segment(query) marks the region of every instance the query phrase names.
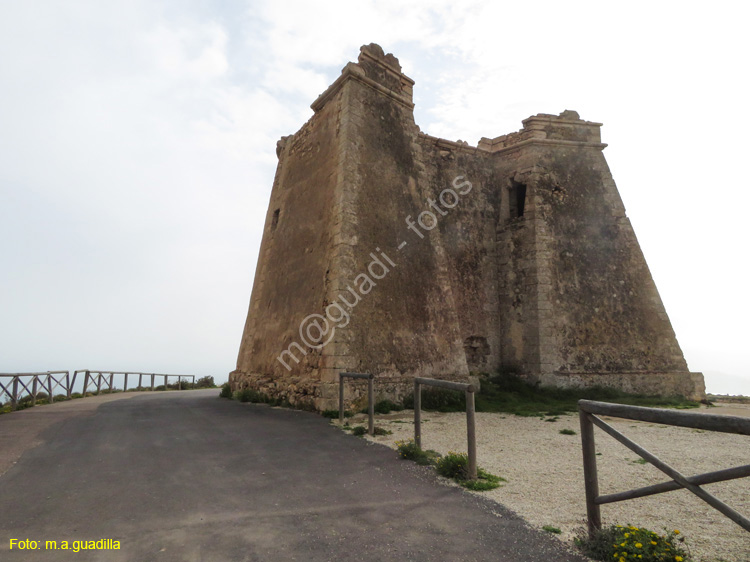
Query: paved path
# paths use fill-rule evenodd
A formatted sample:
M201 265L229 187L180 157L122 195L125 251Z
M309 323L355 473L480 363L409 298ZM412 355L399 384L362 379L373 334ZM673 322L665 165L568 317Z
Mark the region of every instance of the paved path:
M139 394L96 404L94 398L35 408L0 417L0 444L28 426L42 432L35 438L26 430L25 439L37 445L24 451L7 446L0 450L0 462L11 466L0 478L0 559L7 561L33 560L180 561L407 561L582 562L581 558L564 550L556 538L532 529L502 507L460 489L441 484L431 470L397 459L392 450L340 432L317 415L220 399L217 390ZM120 540L121 550L74 552L44 550L44 540L69 541L107 539ZM41 540L39 551L9 551L9 539ZM7 458L20 455L16 463Z

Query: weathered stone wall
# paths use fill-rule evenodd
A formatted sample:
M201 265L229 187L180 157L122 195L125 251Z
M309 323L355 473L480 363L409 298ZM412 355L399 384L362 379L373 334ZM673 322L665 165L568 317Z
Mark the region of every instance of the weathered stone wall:
M473 373L513 370L532 381L561 386L611 385L633 392L704 396L702 376L688 369L602 153L599 124L581 120L575 112L529 117L521 131L492 139L482 138L477 147L424 135L413 122L412 81L402 73L397 59L373 44L363 47L357 64L348 63L338 80L312 104L316 114L298 133L279 142L279 160L237 369L229 376L233 387L251 386L271 395L328 409L336 406L339 371L374 372L379 394L397 398L410 390L414 375L464 380ZM303 322L310 315L319 315L318 340L311 342ZM362 399L364 385L347 385L347 402Z

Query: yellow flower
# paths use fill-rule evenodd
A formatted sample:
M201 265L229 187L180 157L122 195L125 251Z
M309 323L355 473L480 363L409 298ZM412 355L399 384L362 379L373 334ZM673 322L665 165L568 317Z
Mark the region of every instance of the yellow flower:
M682 562L683 560L684 559L680 556L676 556L675 558L676 562Z
M626 562L624 558L620 558L618 562Z
M674 530L674 534L680 534L680 531L678 530Z
M631 535L629 533L625 533L624 536L626 538L627 538Z
M650 541L652 545L657 545L657 542L655 541Z
M626 546L626 542L623 542L619 545L623 547Z
M636 548L642 548L643 545L641 543L637 543L635 544Z

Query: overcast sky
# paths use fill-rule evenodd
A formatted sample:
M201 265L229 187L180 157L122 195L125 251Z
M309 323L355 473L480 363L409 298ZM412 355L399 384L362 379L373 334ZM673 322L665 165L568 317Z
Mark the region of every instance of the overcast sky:
M358 54L360 45L375 42L399 58L406 74L415 79L416 121L430 135L475 142L519 129L525 117L574 109L585 119L602 122L605 154L691 370L705 372L708 391L750 394L748 267L750 192L745 167L749 147L747 10L740 2L444 2L172 0L31 1L1 3L0 24L0 372L88 368L211 375L221 382L235 366L276 162L275 141L296 131L312 114L310 104Z

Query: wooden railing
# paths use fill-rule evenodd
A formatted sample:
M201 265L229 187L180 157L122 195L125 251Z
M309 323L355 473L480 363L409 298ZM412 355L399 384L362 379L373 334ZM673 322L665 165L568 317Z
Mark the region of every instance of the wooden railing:
M106 385L106 389L111 392L115 389L114 380L114 375L124 375L123 387L123 391L127 391L128 385L128 379L130 375L139 376L139 382L137 388L142 388L143 377L150 377L150 390L154 392L155 386L155 379L163 377L165 390L167 390L168 379L177 377L178 381L178 390L182 388L182 379L190 379L193 385L195 381L195 376L191 375L178 375L132 372L101 371L89 370L78 370L73 374L84 373L83 395L85 396L89 384L95 385L97 389L97 393L101 391L102 385Z
M428 378L415 377L414 382L414 440L417 447L421 448L421 386L426 385L445 389L465 392L466 402L467 428L468 456L468 477L473 480L477 480L476 438L475 423L475 402L474 398L475 390L474 386L470 384L454 382Z
M581 431L588 528L590 534L601 528L600 505L633 499L685 488L746 530L750 531L750 520L702 488L701 485L750 476L750 465L743 466L687 477L645 449L626 437L601 419L597 415L720 432L750 435L750 419L733 416L714 415L581 400L578 402ZM637 489L606 495L599 495L594 432L595 425L670 477L670 481Z
M60 387L64 390L67 398L71 397L72 388L75 382L76 375L71 379L69 371L48 371L33 373L6 373L0 374L0 389L10 397L12 411L17 409L19 401L24 395L23 390L31 399L31 404L35 405L39 392L45 392L49 395L48 399L50 403L54 402L54 390ZM2 379L8 380L3 384Z

